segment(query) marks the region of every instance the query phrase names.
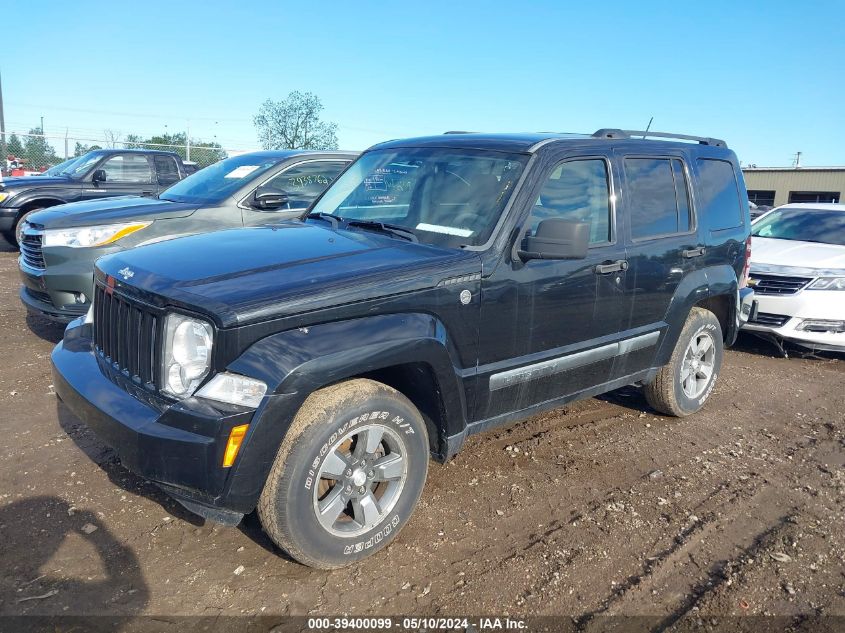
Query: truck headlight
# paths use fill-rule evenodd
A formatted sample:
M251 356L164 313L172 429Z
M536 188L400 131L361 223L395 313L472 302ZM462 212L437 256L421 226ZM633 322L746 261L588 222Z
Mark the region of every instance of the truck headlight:
M845 277L821 277L812 282L808 287L809 290L845 290Z
M135 222L129 223L114 224L64 229L46 229L43 233L43 247L63 246L75 248L102 246L115 242L133 233L149 226L152 222Z
M267 390L267 385L262 381L237 374L228 372L222 372L217 374L197 392L197 396L221 402L255 408L258 407Z
M163 391L178 398L184 398L190 396L199 384L209 374L213 339L213 330L211 325L204 321L178 314L172 313L166 316L164 328L164 346L162 360Z

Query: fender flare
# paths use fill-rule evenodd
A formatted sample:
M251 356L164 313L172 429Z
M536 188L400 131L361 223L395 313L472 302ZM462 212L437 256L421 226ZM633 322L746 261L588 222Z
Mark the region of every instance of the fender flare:
M726 297L729 303L728 330L723 333L726 341L733 341L736 336L736 325L733 316L737 308L738 283L734 269L728 264L700 268L685 276L676 289L671 300L664 319L665 323L669 324L663 337L655 359L654 366L659 367L668 363L690 311L698 303L716 297Z
M296 414L308 395L321 388L355 376L408 363L421 363L428 366L436 380L443 412L443 428L439 428L440 441L464 428L466 424L466 402L458 370L452 359L457 358L445 327L435 316L422 313L402 313L359 318L294 329L271 335L254 343L239 357L227 366L227 370L263 380L268 386L268 396L257 410L237 462L226 486L228 502L250 510L256 503L280 445Z

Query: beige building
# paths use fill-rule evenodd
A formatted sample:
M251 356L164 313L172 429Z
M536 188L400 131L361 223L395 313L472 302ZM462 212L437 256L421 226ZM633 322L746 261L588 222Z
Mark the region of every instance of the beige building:
M842 202L845 191L845 167L743 167L743 173L750 201L760 206L777 206L789 203Z

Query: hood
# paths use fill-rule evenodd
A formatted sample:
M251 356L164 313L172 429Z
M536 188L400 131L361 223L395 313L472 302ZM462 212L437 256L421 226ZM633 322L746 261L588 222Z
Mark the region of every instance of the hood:
M761 272L776 272L780 270L785 274L813 276L831 274L845 274L845 246L759 237L752 237L751 269Z
M65 186L73 180L66 176L22 176L20 177L4 177L0 183L0 189L8 191L13 189L20 190L35 187L41 187L53 185L58 185Z
M243 324L433 287L449 276L466 271L481 272L480 258L476 252L442 249L365 231L336 230L309 223L292 222L272 226L227 230L157 243L104 257L96 263L102 274L113 276L118 284L132 287L210 315L223 327Z
M98 200L77 202L55 206L37 212L28 217L28 222L39 229L56 229L117 223L128 221L166 219L184 217L192 213L200 206L195 203L180 203L161 200L154 198L134 196L130 197L114 197Z

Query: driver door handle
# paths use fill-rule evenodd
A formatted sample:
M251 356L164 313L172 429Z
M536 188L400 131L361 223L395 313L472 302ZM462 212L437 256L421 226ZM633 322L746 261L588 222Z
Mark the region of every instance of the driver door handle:
M619 272L627 270L629 265L627 260L617 260L610 263L596 265L594 271L597 274L609 274L615 272Z

